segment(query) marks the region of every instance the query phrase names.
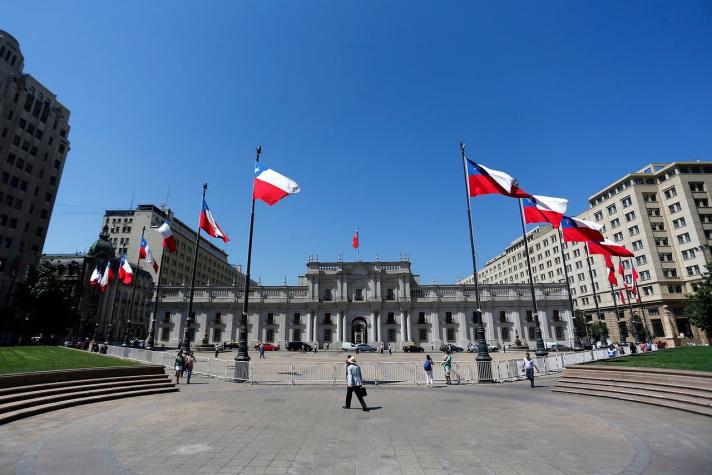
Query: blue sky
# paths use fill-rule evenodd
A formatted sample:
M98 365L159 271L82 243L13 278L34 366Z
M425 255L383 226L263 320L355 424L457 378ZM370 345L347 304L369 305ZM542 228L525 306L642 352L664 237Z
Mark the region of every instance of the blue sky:
M85 250L97 236L103 210L128 207L135 192L134 203L159 203L166 200L184 222L197 222L202 181L207 181L209 207L232 240L225 248L233 263L245 263L254 149L262 144L264 163L298 181L303 191L271 207L257 203L252 275L266 283L294 282L310 254L323 260L356 259L350 245L355 226L361 227L361 259L394 259L407 252L423 281L451 282L471 272L459 140L466 141L470 158L514 175L528 192L569 198L572 215L585 209L587 197L611 181L652 161L712 160L712 3L701 1L675 2L632 1L442 2L411 1L376 1L36 2L4 1L1 27L19 39L28 71L50 88L71 111L71 146L44 252ZM480 264L500 251L519 234L516 201L502 197L480 197L472 201Z

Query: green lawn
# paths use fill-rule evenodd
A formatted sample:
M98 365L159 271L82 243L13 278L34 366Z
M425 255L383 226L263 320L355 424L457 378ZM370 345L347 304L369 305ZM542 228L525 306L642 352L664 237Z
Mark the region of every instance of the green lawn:
M67 369L137 365L141 363L78 350L69 349L60 347L38 346L18 346L16 347L0 347L0 374L31 372Z
M676 348L649 353L641 354L619 358L612 360L604 360L595 362L603 364L623 366L689 370L698 371L712 371L712 347L688 347Z

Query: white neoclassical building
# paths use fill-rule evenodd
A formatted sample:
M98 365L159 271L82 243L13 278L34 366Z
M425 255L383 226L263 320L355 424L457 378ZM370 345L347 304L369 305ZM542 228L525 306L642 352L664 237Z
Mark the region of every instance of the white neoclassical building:
M250 289L248 320L248 338L250 347L259 341L279 343L283 349L289 341L301 341L316 345L320 348L340 348L342 342L392 345L396 349L412 342L427 348L449 343L464 346L475 339L475 294L473 285L422 285L418 275L412 274L409 260L390 262L308 262L306 274L299 277L299 285L255 286ZM487 284L481 286L481 303L487 343L503 345L513 344L517 335L523 344L534 347L534 318L529 286L522 284ZM214 343L237 340L244 290L236 286L208 286L196 287L194 294L195 325L192 333L192 341ZM572 339L572 317L564 284L537 284L536 292L543 337L547 345L555 342L569 344ZM177 346L182 338L186 321L189 288L182 286L169 286L161 288L161 299L156 320L155 345Z

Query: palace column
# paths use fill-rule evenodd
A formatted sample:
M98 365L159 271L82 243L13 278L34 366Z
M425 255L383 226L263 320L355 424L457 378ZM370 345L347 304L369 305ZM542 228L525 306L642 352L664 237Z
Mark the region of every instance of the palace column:
M369 332L370 336L370 342L376 342L377 340L376 322L376 318L374 314L374 312L371 312L369 320L370 325L371 329Z
M313 326L312 333L312 341L317 342L319 341L318 332L318 313L316 313L312 312L313 318L313 323L312 321Z
M346 321L345 312L341 311L342 327L342 333L343 331L342 341L349 341L347 328L346 327Z
M313 340L312 332L313 330L313 312L309 311L308 313L307 311L307 321L306 330L305 341L308 342Z
M341 312L337 310L336 319L336 324L337 328L336 329L337 337L337 341L341 341L342 335L342 319Z
M404 310L401 313L401 342L403 342L407 341L407 333L406 318L407 314Z
M382 335L382 320L381 313L378 311L373 311L375 312L376 326L375 331L376 329L376 337L375 341L381 341L383 340Z
M441 341L441 336L439 320L439 316L438 312L431 312L431 341Z
M539 312L540 327L542 332L542 336L545 341L551 338L551 331L549 326L546 312L540 309Z
M466 318L466 313L463 311L458 312L460 332L459 331L460 343L463 344L464 342L465 346L470 341Z

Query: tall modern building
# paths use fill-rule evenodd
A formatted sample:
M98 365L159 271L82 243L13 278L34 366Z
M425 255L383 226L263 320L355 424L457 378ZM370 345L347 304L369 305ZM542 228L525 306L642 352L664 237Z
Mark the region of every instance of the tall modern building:
M17 40L6 32L0 30L0 307L9 304L15 284L25 279L28 267L38 264L44 244L69 146L69 110L58 102L55 95L30 74L24 73L24 59Z
M711 256L708 246L712 240L712 162L652 163L640 170L620 178L589 197L589 208L576 217L597 222L604 226L603 233L606 238L631 250L635 255L634 260L622 259L626 283L632 288L632 262L639 273L640 303L630 291L624 293L626 305L611 292L603 257L595 255L590 256L595 281L592 288L583 244L564 243L564 252L571 290L577 308L583 311L589 321L594 321L596 308L593 292L595 288L599 308L615 341L620 338L618 320L630 321L632 306L627 304L633 298L632 312L654 337L667 339L671 344L679 344L681 339L708 340L704 332L691 326L683 314L687 294L695 293ZM558 230L542 225L529 232L527 237L535 283L565 281ZM477 274L482 283L520 283L529 282L524 249L524 239L520 237L513 242L499 255L487 262ZM613 258L617 272L619 260ZM462 282L473 281L471 276ZM623 278L618 275L621 288ZM618 317L614 311L618 304Z
M160 264L164 253L162 245L163 239L157 228L165 222L169 223L178 248L176 253L167 252L163 260L162 285L190 285L196 235L196 231L175 217L170 210L165 210L149 204L140 205L134 210L107 210L102 220L101 227L108 226L108 239L117 251L117 256L126 255L129 261L135 265L138 255L142 231L145 227L144 236L158 264ZM201 236L196 277L196 286L211 284L223 286L244 285L244 277L239 266L229 265L227 253L205 238ZM142 260L140 265L151 274L156 283L157 276L152 267Z

